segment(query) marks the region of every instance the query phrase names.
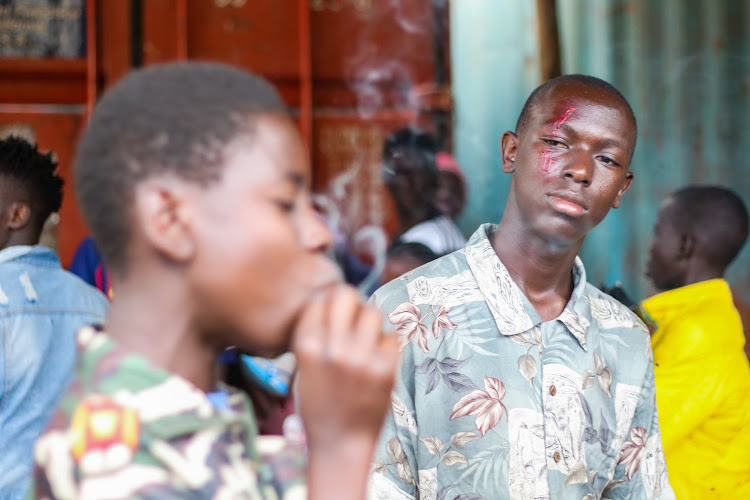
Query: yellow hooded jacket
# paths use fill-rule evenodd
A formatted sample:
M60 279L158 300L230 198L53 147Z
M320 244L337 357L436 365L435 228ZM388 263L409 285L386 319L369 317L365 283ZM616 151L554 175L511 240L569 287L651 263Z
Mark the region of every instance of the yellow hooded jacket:
M733 305L730 289L726 281L716 279L697 283L655 295L641 304L648 320L653 320L657 328L652 337L654 359L657 407L669 477L678 500L724 498L731 499L750 498L750 367L743 349L745 339L739 315Z

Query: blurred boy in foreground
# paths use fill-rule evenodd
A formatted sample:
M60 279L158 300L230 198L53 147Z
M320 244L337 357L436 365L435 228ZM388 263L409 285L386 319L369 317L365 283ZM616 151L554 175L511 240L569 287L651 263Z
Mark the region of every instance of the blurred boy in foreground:
M95 110L78 149L75 174L81 206L108 267L115 293L105 329L83 328L79 333L79 375L37 448L36 494L43 498L278 498L305 492L298 473L302 450L259 448L247 398L215 383L214 364L218 354L231 344L253 355L273 357L292 347L298 359L299 411L307 427L309 498L363 498L367 477L367 467L390 395L398 349L396 339L382 336L379 313L361 303L355 290L341 284L336 266L327 256L332 234L311 207L309 188L311 173L303 143L275 90L263 79L222 65L193 63L156 66L131 74L105 95Z

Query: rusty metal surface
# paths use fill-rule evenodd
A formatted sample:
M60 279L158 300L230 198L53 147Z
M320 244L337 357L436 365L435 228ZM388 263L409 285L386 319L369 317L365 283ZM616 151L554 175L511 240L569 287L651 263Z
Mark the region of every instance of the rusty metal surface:
M445 62L448 35L444 24L446 0L135 0L109 5L109 0L84 0L89 9L98 11L96 31L89 25L90 46L96 48L85 58L67 61L0 59L0 121L13 119L36 123L37 117L4 112L2 105L91 105L95 89L99 94L125 74L131 65L146 65L185 58L220 61L243 67L269 78L278 88L304 133L310 138L315 187L319 191L344 190L351 209L343 210L342 230L354 230L366 224L382 224L391 230L396 226L380 181L380 156L383 136L407 123L439 131L449 130L452 104L448 68L435 68ZM72 219L70 235L61 234L61 247L67 249L66 237L77 241L85 234L80 219ZM71 151L75 138L60 130L67 143L45 136L44 142Z
M435 13L431 2L422 0L262 0L253 1L231 0L188 0L188 57L195 59L219 60L250 69L272 79L299 120L303 133L310 133L315 186L318 191L347 193L338 203L350 205L342 212L341 229L349 233L366 224L383 224L388 228L395 228L391 212L386 209L388 201L383 198L380 176L380 156L383 138L391 131L407 124L416 124L437 130L432 110L450 111L451 103L447 85L435 85L434 48Z

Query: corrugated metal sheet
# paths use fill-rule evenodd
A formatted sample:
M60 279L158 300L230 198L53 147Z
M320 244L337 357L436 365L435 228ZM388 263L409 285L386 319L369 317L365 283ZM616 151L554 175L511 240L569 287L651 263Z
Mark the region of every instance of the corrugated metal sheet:
M564 73L589 73L604 78L618 87L632 104L639 122L639 139L632 167L637 177L621 208L611 214L588 238L583 253L590 281L596 284L621 281L634 298L642 298L650 291L643 275L655 217L661 200L674 190L691 183L730 185L750 204L750 95L750 2L745 0L702 1L698 0L557 0ZM466 54L454 51L454 87L456 91L458 156L465 164L470 157L460 147L467 125L461 122L465 106L489 107L497 102L491 100L483 103L480 96L465 96L461 80L477 78L476 74L462 74L455 58ZM746 246L729 272L729 280L746 299L750 299L750 244ZM493 51L514 50L514 46L532 46L537 34L516 17L514 22L522 29L513 30L514 41L508 45L489 47ZM504 128L493 130L492 162L480 163L477 158L467 166L499 177L497 142ZM528 89L528 84L517 64L503 72L503 88ZM523 102L518 102L491 110L505 117L504 127L509 128ZM460 37L473 37L474 26L455 26L451 41L460 46ZM496 212L467 214L467 221L499 219ZM493 2L507 16L503 6L519 5L513 0ZM462 5L473 2L454 1L454 11L463 9ZM471 20L489 24L485 17L478 14Z

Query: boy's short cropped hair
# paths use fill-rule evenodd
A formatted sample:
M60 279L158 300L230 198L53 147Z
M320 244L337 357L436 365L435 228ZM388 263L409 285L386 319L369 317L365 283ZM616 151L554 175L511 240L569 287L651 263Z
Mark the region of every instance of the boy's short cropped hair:
M709 185L693 185L681 189L673 193L671 197L677 208L674 212L675 218L672 222L677 225L677 229L684 234L692 234L706 242L703 249L703 256L709 264L722 268L728 267L737 256L747 240L750 229L750 217L745 203L737 193L725 187Z
M29 199L34 227L40 231L50 214L60 210L63 197L62 189L64 182L57 172L58 164L52 157L52 153L41 153L36 146L19 137L11 136L0 141L0 175L17 183L19 187Z
M194 62L155 65L126 77L105 95L97 105L79 145L76 157L74 172L77 195L83 212L105 260L112 271L125 271L125 256L130 241L129 210L135 185L151 176L169 174L204 185L220 178L224 148L241 132L252 132L254 116L272 113L286 113L286 108L276 90L263 78L223 64Z

